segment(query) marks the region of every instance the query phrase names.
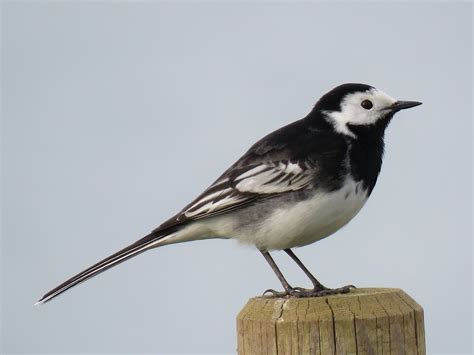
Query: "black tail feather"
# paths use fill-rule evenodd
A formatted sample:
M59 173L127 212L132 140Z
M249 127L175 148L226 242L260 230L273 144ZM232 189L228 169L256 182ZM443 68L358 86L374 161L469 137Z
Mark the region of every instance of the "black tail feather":
M152 233L119 251L102 260L67 280L44 295L35 305L42 304L48 302L59 295L73 287L124 261L145 251L154 243L171 234L170 232L166 233L161 232L161 233L152 232Z

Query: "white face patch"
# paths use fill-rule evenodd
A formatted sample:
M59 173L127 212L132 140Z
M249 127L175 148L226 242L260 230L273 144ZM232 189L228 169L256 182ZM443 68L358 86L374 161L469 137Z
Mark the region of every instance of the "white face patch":
M337 131L355 138L356 137L353 132L352 133L346 124L359 125L368 125L373 124L379 119L385 116L387 113L386 109L398 100L391 97L382 91L374 88L365 92L359 92L346 95L341 103L341 107L340 111L327 111L323 112L328 120L332 123ZM369 109L364 108L361 104L364 100L368 100L372 103L372 107Z

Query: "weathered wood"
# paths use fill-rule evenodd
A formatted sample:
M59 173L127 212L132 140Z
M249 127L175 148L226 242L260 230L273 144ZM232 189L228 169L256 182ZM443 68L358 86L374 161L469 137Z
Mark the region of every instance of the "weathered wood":
M423 310L413 299L400 289L365 288L353 290L349 294L315 298L282 298L260 297L252 298L237 316L238 355L281 354L285 355L296 354L317 354L321 355L334 354L393 354L426 355Z

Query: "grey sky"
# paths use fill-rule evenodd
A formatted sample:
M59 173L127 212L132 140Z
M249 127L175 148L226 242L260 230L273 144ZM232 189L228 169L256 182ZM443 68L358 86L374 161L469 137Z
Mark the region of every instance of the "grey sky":
M387 149L381 176L368 204L349 225L333 236L295 252L324 283L333 287L345 285L401 287L424 307L428 353L471 353L472 320L472 122L472 5L468 3L384 3L366 2L276 3L40 2L3 2L2 7L2 99L3 103L2 170L2 322L1 351L6 353L39 352L80 352L231 353L235 351L235 315L248 299L280 284L258 252L229 241L204 241L166 247L145 254L103 274L42 307L32 307L37 298L64 279L144 235L189 202L261 136L306 114L320 95L342 82L363 82L378 87L396 98L422 101L424 106L398 114L387 131ZM305 277L282 252L274 255L290 282L306 286Z

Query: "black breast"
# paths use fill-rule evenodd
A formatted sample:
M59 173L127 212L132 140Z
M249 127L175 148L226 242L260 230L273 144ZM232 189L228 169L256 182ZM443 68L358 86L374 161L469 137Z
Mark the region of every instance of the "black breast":
M348 125L348 128L356 135L356 139L351 139L349 150L349 154L351 170L351 174L356 181L362 181L364 188L368 189L369 196L370 195L376 183L381 168L384 151L384 133L386 126L383 121L379 124L375 125L364 126Z

